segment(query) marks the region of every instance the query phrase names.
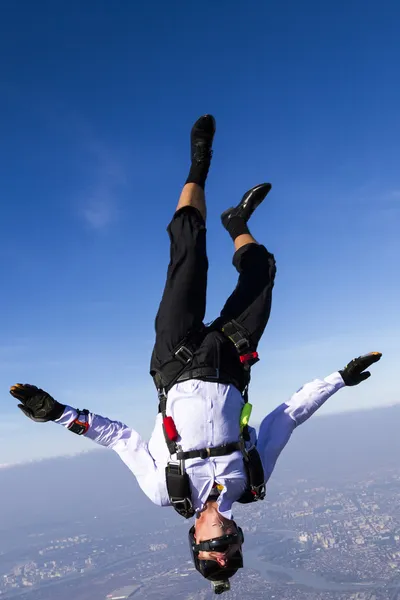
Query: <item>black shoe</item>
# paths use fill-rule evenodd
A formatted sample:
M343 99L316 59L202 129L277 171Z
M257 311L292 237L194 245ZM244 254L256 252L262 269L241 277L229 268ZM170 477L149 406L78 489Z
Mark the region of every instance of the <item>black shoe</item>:
M254 187L245 193L240 203L235 207L230 208L223 212L221 216L221 220L224 227L226 228L229 221L234 217L241 217L246 223L254 211L262 202L270 191L272 186L268 183L260 184Z
M193 126L191 132L191 162L199 165L202 163L209 163L212 156L212 145L214 136L216 129L216 123L215 118L211 115L204 115L197 120Z

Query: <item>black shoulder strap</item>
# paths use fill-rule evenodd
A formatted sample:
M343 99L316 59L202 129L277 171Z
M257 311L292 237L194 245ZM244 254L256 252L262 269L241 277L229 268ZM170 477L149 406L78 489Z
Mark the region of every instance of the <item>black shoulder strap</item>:
M227 322L220 327L220 331L233 343L239 355L240 361L245 371L250 371L250 367L259 361L258 353L251 341L249 332L235 320L233 319Z
M221 330L224 335L230 339L235 346L239 354L243 354L245 352L250 348L250 344L249 335L246 329L239 324L236 320L232 319L233 320L229 321L222 325Z

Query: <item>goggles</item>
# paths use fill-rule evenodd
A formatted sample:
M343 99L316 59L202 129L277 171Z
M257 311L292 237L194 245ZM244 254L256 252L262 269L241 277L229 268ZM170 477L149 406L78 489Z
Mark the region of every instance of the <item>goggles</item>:
M193 551L197 553L201 551L212 552L223 552L227 550L231 545L238 544L242 544L244 540L244 536L241 528L237 528L237 532L231 534L227 534L222 536L201 542L197 544L194 537L194 527L192 527L189 533L189 536L193 529L193 543L190 539L193 547Z

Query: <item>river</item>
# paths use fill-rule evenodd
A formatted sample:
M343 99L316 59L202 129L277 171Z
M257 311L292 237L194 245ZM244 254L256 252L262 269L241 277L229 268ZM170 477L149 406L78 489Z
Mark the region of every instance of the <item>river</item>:
M372 588L376 589L384 586L385 584L381 582L377 583L367 582L350 582L340 583L327 581L325 578L313 572L295 568L277 565L266 560L262 556L263 550L261 546L257 548L244 551L245 566L250 567L258 572L267 580L272 583L287 584L298 584L316 590L349 592L367 588ZM394 589L400 586L393 584L387 587Z

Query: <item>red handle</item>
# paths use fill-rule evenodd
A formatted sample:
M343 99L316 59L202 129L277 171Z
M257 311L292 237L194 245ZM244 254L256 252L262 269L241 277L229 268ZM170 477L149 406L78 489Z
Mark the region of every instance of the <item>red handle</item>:
M164 428L168 438L171 441L177 441L178 437L178 433L175 424L171 416L167 416L163 418L163 420Z

